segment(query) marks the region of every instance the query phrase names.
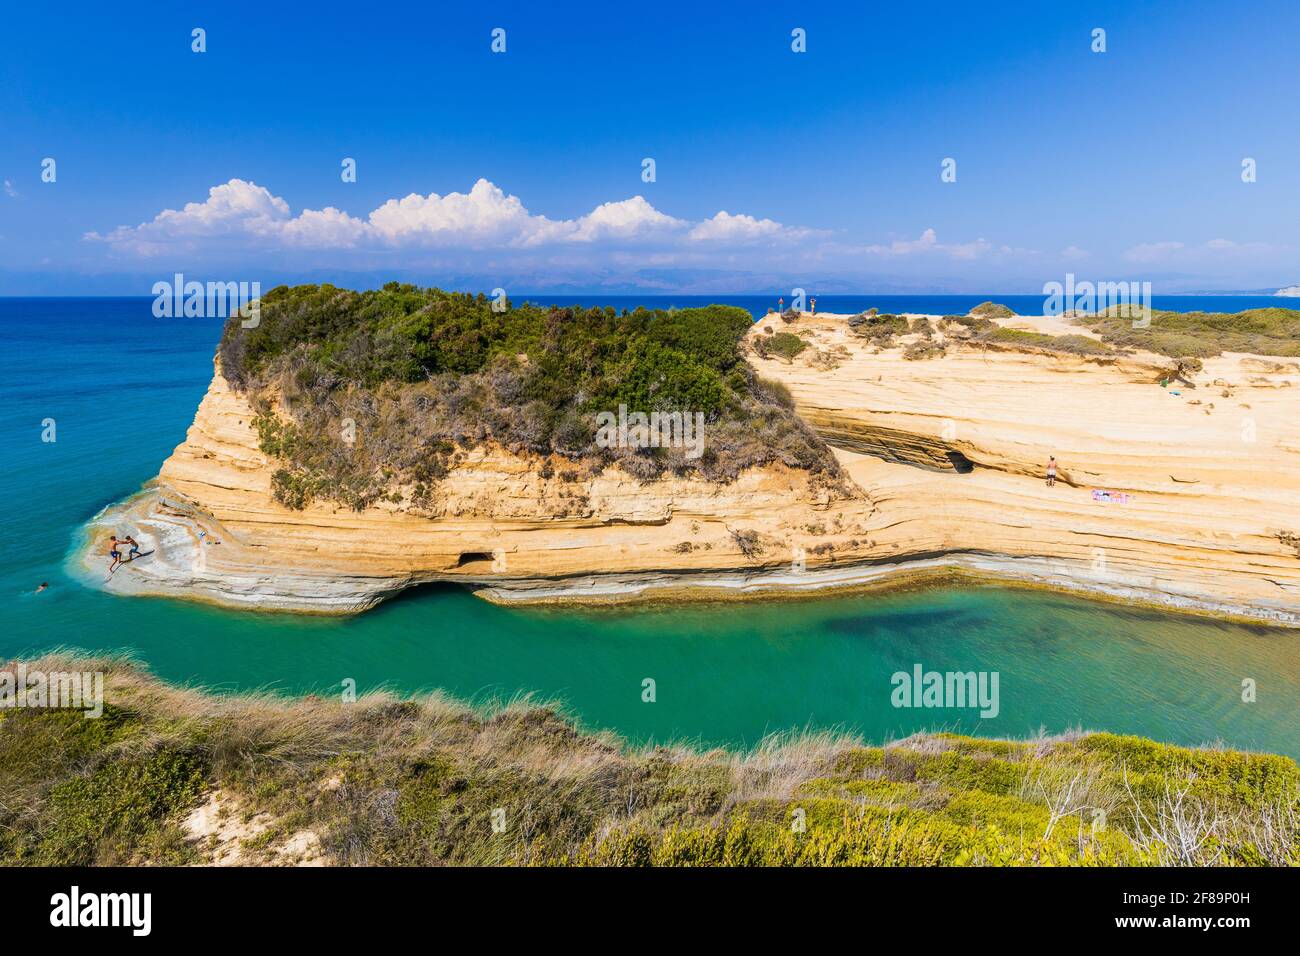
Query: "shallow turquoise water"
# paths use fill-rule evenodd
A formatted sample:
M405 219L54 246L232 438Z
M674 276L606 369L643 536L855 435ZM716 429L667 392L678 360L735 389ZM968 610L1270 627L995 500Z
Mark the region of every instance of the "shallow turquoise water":
M166 679L231 688L271 687L290 692L335 692L346 677L363 689L383 685L406 691L439 688L475 699L530 693L564 701L587 727L615 729L639 741L685 739L732 745L754 743L765 733L806 727L851 729L877 740L935 727L1004 737L1081 727L1139 734L1186 745L1213 741L1300 756L1300 632L1236 625L1024 591L984 588L793 602L583 611L496 608L450 586L421 589L357 618L333 619L233 612L173 601L112 597L76 584L60 570L78 527L102 507L137 490L181 439L207 384L218 326L214 320L154 320L147 300L0 300L0 433L7 453L0 474L4 519L0 542L0 593L10 599L0 640L0 658L61 646L132 651ZM921 663L927 670L998 671L1001 713L989 720L962 709L900 709L892 707L890 675ZM1240 701L1242 678L1258 681L1258 702ZM56 419L57 442L41 442L42 419ZM656 681L656 702L641 701L645 678ZM30 592L43 579L53 586L43 595Z

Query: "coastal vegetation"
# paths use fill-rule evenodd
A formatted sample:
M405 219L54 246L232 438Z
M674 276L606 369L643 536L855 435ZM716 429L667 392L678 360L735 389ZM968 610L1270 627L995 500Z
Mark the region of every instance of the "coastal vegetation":
M887 313L883 314L871 310L852 317L848 320L848 327L856 334L878 348L888 348L893 346L898 336L908 334L912 325L906 317Z
M991 319L967 315L946 315L939 320L940 327L950 331L956 328L965 329L969 335L993 330L1000 327Z
M224 695L166 685L127 661L51 657L29 663L29 669L106 672L104 716L90 721L77 712L28 708L0 711L0 863L12 865L192 864L236 857L240 863L596 865L1288 865L1300 864L1300 771L1290 758L1225 750L1178 748L1135 737L1077 733L1017 742L932 734L877 747L831 733L769 739L745 754L676 747L635 748L612 736L582 732L554 708L526 702L474 710L440 695L410 700L377 693L354 699Z
M427 509L436 503L438 483L469 449L493 442L516 454L562 457L592 473L613 464L645 481L669 472L728 482L748 467L780 462L831 483L840 473L827 448L791 409L787 400L760 381L740 353L740 341L753 323L748 311L724 305L678 310L542 307L392 283L379 290L356 292L325 285L275 288L262 298L260 321L251 327L237 316L229 320L220 347L221 372L254 406L261 449L280 463L272 479L276 499L297 509L320 497L360 510L381 500ZM708 429L703 454L696 459L681 448L600 447L595 440L599 412L616 413L621 405L631 413L701 413ZM783 338L776 348L796 354Z
M971 343L985 343L993 345L1021 346L1079 355L1098 356L1114 354L1115 348L1087 335L1054 335L1028 330L1005 327L986 317L948 315L937 320L938 329L948 338ZM903 358L915 360L941 357L945 352L943 346L932 341L935 329L930 320L921 318L913 321L910 331L921 336L905 347Z
M768 336L763 336L754 340L755 351L762 357L774 355L789 361L808 348L808 343L795 334L787 332L781 332Z
M1193 357L1206 358L1232 352L1288 357L1300 357L1300 310L1273 307L1247 310L1237 313L1151 311L1150 325L1135 328L1132 314L1122 306L1113 306L1100 315L1078 317L1074 321L1100 334L1102 340L1119 348L1140 349L1174 358Z
M944 345L934 342L930 337L924 337L904 347L903 358L910 361L924 360L943 357L946 351Z
M1014 316L1010 310L993 302L974 307L968 316L947 315L938 320L938 325L947 335L971 342L1031 347L1086 356L1108 356L1141 349L1177 360L1172 374L1182 379L1200 369L1200 359L1231 351L1281 357L1300 357L1300 311L1280 308L1253 309L1237 313L1173 312L1153 310L1150 325L1135 327L1132 314L1118 305L1098 315L1073 316L1074 323L1091 331L1096 335L1056 335L1001 326L992 319ZM899 329L877 333L860 322L855 330L889 346ZM935 351L918 344L911 349L914 357L932 357Z
M437 509L439 484L470 450L492 443L514 454L563 459L538 471L581 479L613 465L643 481L674 473L727 482L747 468L779 462L808 472L816 484L835 485L842 476L831 453L777 389L755 376L741 343L753 323L747 311L725 306L663 311L541 307L391 283L378 291L354 292L327 285L276 288L262 298L261 321L249 327L238 317L229 321L220 347L221 371L253 404L260 448L275 460L272 493L282 504L299 510L319 498L360 510L380 502L432 513ZM1272 307L1231 314L1155 312L1147 328L1114 311L1074 319L1095 334L1054 335L1002 326L994 318L1012 315L1006 307L987 301L964 315L933 320L867 311L848 319L849 329L876 349L902 347L906 360L940 359L951 340L1103 358L1141 348L1176 359L1169 377L1187 382L1203 358L1227 350L1300 357L1300 312ZM596 441L598 413L702 413L707 435L702 456L674 447L612 447ZM815 368L835 368L847 353L809 349L806 337L783 331L750 338L754 355L789 361L804 353Z
M979 341L996 344L1022 345L1079 355L1105 355L1114 354L1114 349L1109 345L1086 335L1068 335L1058 336L1033 331L1002 327L998 327L982 333L975 338Z
M990 301L986 301L973 307L968 314L972 316L994 319L1015 317L1016 313L1006 305Z

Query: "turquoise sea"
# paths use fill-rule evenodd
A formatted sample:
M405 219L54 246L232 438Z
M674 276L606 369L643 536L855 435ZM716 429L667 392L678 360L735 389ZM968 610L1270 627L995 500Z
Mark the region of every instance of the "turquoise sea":
M117 598L83 587L61 570L82 524L104 506L138 490L182 438L209 380L219 320L156 320L143 299L0 299L0 435L5 453L0 469L0 596L5 602L0 659L61 646L130 651L165 679L231 689L272 688L291 693L335 693L347 677L363 689L383 685L406 692L439 688L469 699L509 698L526 693L563 702L586 727L613 729L637 741L684 739L733 746L751 745L767 733L808 727L852 729L875 741L933 728L1011 737L1078 727L1137 734L1190 745L1213 742L1300 756L1300 631L1238 625L1026 591L985 588L784 602L584 611L501 609L450 586L421 589L355 618L333 619L226 611L177 601ZM901 709L891 706L891 675L920 664L927 670L998 671L1001 712L990 720L961 709ZM963 311L988 297L1036 311L1041 296L819 296L819 311ZM1280 303L1271 297L1156 297L1156 308L1234 310ZM533 297L538 302L659 306L699 304L696 297ZM765 312L770 297L706 297ZM1240 701L1245 677L1258 682L1257 702ZM656 702L642 701L644 679L655 680ZM42 442L45 419L54 419L56 442Z

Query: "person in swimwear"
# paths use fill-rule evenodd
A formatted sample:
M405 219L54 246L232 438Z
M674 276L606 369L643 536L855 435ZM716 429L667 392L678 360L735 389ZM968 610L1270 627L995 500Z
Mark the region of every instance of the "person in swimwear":
M1057 464L1054 456L1049 456L1049 461L1047 465L1047 474L1046 483L1048 487L1054 486L1057 475Z
M110 536L109 553L111 559L109 572L111 575L122 562L122 556L120 548L122 544L116 536Z
M43 582L35 589L35 593L39 594L45 590L49 587L48 582Z
M133 537L128 535L123 542L131 547L125 560L130 561L141 554L139 545Z

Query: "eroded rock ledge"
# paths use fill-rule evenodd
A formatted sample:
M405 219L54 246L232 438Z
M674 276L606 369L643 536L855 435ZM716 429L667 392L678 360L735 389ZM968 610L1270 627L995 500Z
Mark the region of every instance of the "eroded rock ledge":
M1148 602L1300 625L1300 363L1232 353L1206 361L1195 388L1166 389L1157 384L1169 360L1140 354L1113 360L952 342L943 357L907 362L900 347L880 349L854 336L841 316L802 317L792 328L813 346L791 361L750 357L761 374L787 385L801 414L830 444L860 492L840 496L781 466L752 469L727 485L675 477L643 483L615 469L574 481L497 447L476 448L441 483L436 512L417 513L384 503L359 513L319 502L293 512L271 499L272 462L259 450L251 406L217 372L187 434L149 489L95 518L79 562L88 578L120 593L180 596L242 607L333 613L358 612L415 583L461 581L497 601L607 600L652 596L717 596L878 584L897 576L951 567ZM154 554L125 566L105 582L104 540L112 530L132 532ZM1048 489L1041 477L1049 453L1060 460L1063 481ZM750 336L792 327L770 316ZM1094 490L1113 492L1112 501L1097 501Z

